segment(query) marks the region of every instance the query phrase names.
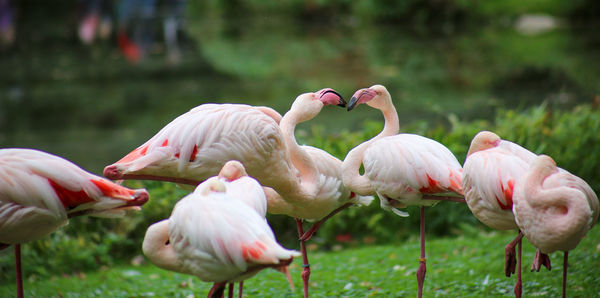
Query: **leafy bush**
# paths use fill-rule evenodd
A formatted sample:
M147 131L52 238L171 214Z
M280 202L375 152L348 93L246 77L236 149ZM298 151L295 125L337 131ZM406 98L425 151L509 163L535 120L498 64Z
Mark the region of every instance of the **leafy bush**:
M494 120L481 120L465 123L450 114L447 126L441 125L431 126L426 122L417 122L400 129L404 132L420 134L436 140L445 145L463 162L472 137L481 130L491 130L503 138L518 143L538 154L544 153L553 157L558 165L583 178L597 191L600 187L600 179L597 175L596 165L600 159L600 135L600 110L590 105L578 106L569 111L553 110L544 105L521 112L513 110L500 110ZM101 219L86 217L72 219L69 225L42 239L23 246L24 269L26 276L33 277L95 269L141 254L141 243L146 229L150 224L168 217L176 201L188 193L171 183L130 181L127 185L134 188L147 187L152 199L143 207L143 212L133 213L123 219ZM350 245L365 243L392 243L418 236L418 207L408 207L409 218L401 218L381 209L377 198L370 206L345 210L328 221L310 242L324 249L343 243ZM426 209L428 237L467 233L473 233L485 228L471 214L467 207L456 203L444 202ZM362 131L351 132L345 131L335 135L326 135L323 127L312 127L310 131L298 131L299 141L321 148L342 159L350 149L377 134L382 128L382 122L366 122ZM287 216L270 216L269 221L281 242L292 248L298 248L295 221ZM12 249L5 249L0 258L0 281L13 280Z

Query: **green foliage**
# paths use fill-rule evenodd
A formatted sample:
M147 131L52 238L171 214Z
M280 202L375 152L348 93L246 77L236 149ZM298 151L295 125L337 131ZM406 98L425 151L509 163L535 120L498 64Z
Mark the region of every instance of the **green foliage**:
M544 105L521 112L509 109L498 111L496 119L462 122L452 115L448 116L448 125L431 126L426 122L422 121L403 127L401 131L423 135L436 140L445 145L463 162L471 140L476 133L482 130L492 130L506 140L513 141L538 154L546 154L553 157L558 165L583 178L598 192L600 188L600 179L597 175L597 165L600 160L600 154L596 148L600 148L600 110L590 105L582 105L569 110L554 110ZM101 219L85 217L72 219L69 225L38 241L23 246L26 272L27 276L45 277L51 274L66 273L96 269L139 254L142 240L146 229L150 224L168 217L175 203L189 192L170 183L133 181L126 185L135 188L146 187L152 197L141 212L133 213L122 219ZM419 216L417 207L406 208L411 217L401 218L381 209L377 198L370 206L350 208L328 220L310 242L313 248L332 249L340 245L353 246L371 243L395 243L418 236ZM485 228L471 214L468 208L462 204L443 202L431 208L426 208L427 228L429 237L466 234L472 235ZM382 122L367 121L362 130L353 132L343 131L338 134L328 135L322 126L311 126L309 131L299 130L297 134L299 142L322 148L343 160L350 149L376 135L382 128ZM268 219L279 240L289 247L298 247L295 221L289 217L269 215ZM0 255L0 264L10 264L0 269L0 281L14 278L11 253Z
M368 246L329 252L311 251L309 255L311 267L310 297L410 297L416 294L415 272L418 266L419 246L418 239L395 245ZM503 275L504 245L514 238L515 233L483 233L479 231L471 236L436 239L429 238L426 249L427 269L424 291L424 297L487 297L512 296L515 277L508 278ZM25 280L25 295L32 297L175 297L205 296L212 285L192 276L170 272L147 263L140 266L121 264L112 268L103 268L97 271L41 280ZM597 297L600 290L600 277L597 273L597 265L600 261L596 246L600 240L600 229L594 228L569 255L569 263L567 296L572 297ZM536 251L527 241L523 241L523 296L559 297L561 293L562 252L551 253L552 271L529 272L529 264ZM300 297L302 292L301 271L301 259L297 258L289 267L296 292L292 292L283 275L275 270L264 270L244 283L244 293L249 297ZM0 283L0 297L12 297L15 292L14 279Z

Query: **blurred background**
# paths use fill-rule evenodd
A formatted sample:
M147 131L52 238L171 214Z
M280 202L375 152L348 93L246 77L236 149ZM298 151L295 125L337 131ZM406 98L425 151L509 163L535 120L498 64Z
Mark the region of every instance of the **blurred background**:
M339 0L299 0L277 1L239 0L100 0L82 1L0 0L0 147L30 147L60 155L96 174L147 140L177 116L198 105L210 102L267 105L284 114L298 94L332 86L348 99L356 89L382 84L389 89L400 116L401 130L422 133L445 143L462 162L472 136L481 129L497 130L503 138L520 142L535 152L561 155L576 143L588 160L575 153L563 157L565 167L585 178L597 175L595 167L598 140L600 91L600 2L592 0L478 1L451 0L361 1ZM155 182L132 182L128 186L149 188L151 200L141 213L122 220L77 218L69 226L25 248L27 275L43 277L56 270L74 271L95 268L139 256L142 236L149 223L168 217L173 204L186 193L171 185ZM353 209L326 224L315 240L313 249L329 249L337 245L391 242L417 236L418 216L403 220L381 211L377 201L365 210ZM297 136L301 142L325 148L342 159L352 147L375 135L382 126L380 112L362 106L349 113L341 109L327 108L314 120L298 127ZM477 232L483 229L463 205L428 209L434 219L428 228L442 236ZM294 223L291 218L274 216L269 219L281 241L296 248ZM0 281L12 280L11 253L1 253ZM562 146L545 146L556 139L562 140ZM575 135L582 137L580 142L569 141ZM568 120L575 128L560 125ZM598 190L597 178L590 183Z

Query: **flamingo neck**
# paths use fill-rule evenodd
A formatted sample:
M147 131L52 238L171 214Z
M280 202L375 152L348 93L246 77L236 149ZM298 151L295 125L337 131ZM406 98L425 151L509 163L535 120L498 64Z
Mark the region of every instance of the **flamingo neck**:
M363 161L364 154L371 144L382 138L398 134L399 130L399 119L395 108L390 98L390 100L380 109L384 117L385 124L383 130L377 135L371 139L359 145L350 151L346 157L342 166L342 177L345 184L354 192L360 195L374 195L376 191L372 188L369 177L360 174L360 168Z
M295 109L290 109L283 117L280 123L280 127L282 131L283 137L289 152L291 161L294 166L298 171L300 175L298 189L303 196L308 197L314 197L317 192L317 170L311 157L297 142L294 134L297 123L304 122L299 120L301 113ZM313 118L305 119L303 120L306 121Z
M164 220L150 226L148 229L144 238L142 248L144 255L149 258L152 263L161 268L172 271L178 272L182 272L178 265L179 261L172 244L169 241L169 220Z

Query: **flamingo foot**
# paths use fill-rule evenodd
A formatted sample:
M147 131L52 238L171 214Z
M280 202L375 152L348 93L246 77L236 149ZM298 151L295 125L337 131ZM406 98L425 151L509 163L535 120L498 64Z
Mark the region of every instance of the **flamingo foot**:
M519 230L519 233L515 239L505 246L505 275L508 277L515 273L516 267L516 252L515 248L517 244L521 241L523 235Z
M227 282L215 282L209 292L207 297L210 298L219 298L223 297Z
M514 293L516 298L520 298L522 295L522 281L519 279L518 279L515 285L514 289Z
M539 272L541 268L542 265L548 269L550 272L551 268L551 263L550 259L548 255L543 253L538 249L537 251L536 249L536 254L534 260L532 264L531 269L532 273L534 271Z
M423 291L424 282L426 273L426 262L425 258L420 258L422 259L419 259L420 264L418 269L416 273L418 285L418 297L422 297Z
M308 298L308 293L309 281L310 273L311 273L309 264L303 264L303 270L301 276L302 276L304 291L304 297L307 298Z

